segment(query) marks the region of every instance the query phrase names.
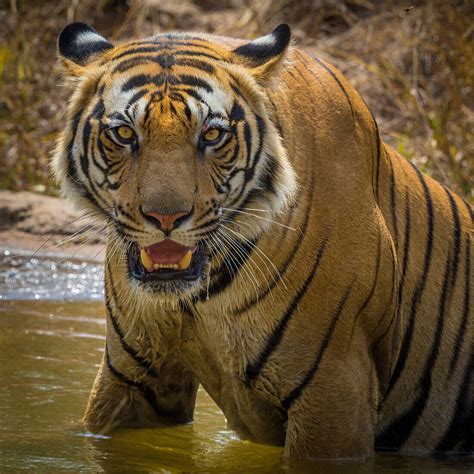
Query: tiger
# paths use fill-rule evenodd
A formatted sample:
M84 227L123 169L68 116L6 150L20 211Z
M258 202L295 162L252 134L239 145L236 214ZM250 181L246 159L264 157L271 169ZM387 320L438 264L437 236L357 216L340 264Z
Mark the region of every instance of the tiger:
M58 37L58 61L70 98L51 164L64 195L103 227L106 241L105 272L106 343L103 357L82 422L93 433L106 433L118 427L152 428L192 422L198 386L202 386L223 412L230 428L245 440L282 447L286 459L364 459L381 450L429 454L473 452L473 421L472 208L469 203L418 169L382 140L375 118L362 98L333 65L292 45L290 27L282 23L270 33L249 41L200 33L174 32L112 44L88 24L72 23Z

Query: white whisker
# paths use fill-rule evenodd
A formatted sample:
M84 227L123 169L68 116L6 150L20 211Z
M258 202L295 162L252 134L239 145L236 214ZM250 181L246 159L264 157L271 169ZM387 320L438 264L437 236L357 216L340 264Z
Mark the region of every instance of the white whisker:
M297 231L297 229L275 221L269 218L256 215L250 212L247 212L235 209L222 207L222 209L229 211L243 214L248 215L257 219L260 219L274 224L290 230L293 231Z
M282 282L285 289L287 288L285 283L277 267L264 252L256 245L239 232L236 231L231 229L223 224L221 226L234 234L238 237L242 239L250 245L261 255L265 258L268 263L272 266L276 273L280 281ZM276 283L275 277L273 275L273 280ZM264 262L267 269L268 271L268 268L265 262Z

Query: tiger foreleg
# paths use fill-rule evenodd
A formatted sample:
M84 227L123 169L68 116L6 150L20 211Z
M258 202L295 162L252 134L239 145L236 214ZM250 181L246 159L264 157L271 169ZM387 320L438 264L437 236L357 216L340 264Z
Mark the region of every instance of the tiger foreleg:
M130 376L125 367L114 365L110 355L106 352L90 395L84 419L87 429L95 433L106 433L119 426L128 427L156 427L160 426L187 423L192 421L198 384L193 375L177 363L167 363L152 375L148 375L140 377Z
M359 459L369 457L374 451L374 430L376 419L376 399L375 374L372 380L366 380L367 372L356 363L347 360L331 362L325 374L325 368L321 367L317 378L307 385L297 399L285 401L289 406L284 456L291 459ZM344 367L338 372L333 369L344 363ZM375 372L369 370L369 374Z

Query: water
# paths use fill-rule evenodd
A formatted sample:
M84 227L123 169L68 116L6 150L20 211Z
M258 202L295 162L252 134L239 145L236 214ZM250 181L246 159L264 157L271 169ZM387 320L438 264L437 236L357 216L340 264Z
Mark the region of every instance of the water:
M103 266L95 263L76 260L64 260L45 255L31 257L32 252L15 252L5 249L0 251L0 299L7 300L103 300Z
M194 424L160 429L120 429L105 437L96 437L87 432L79 421L84 411L90 389L103 353L105 326L103 304L98 301L86 301L86 296L99 298L103 289L96 278L102 271L99 265L93 272L91 267L69 262L59 263L48 257L40 257L27 271L18 263L21 258L8 255L0 261L0 292L4 298L0 306L0 472L30 471L35 472L142 472L175 473L181 472L286 473L363 473L474 472L474 460L440 460L392 455L378 455L365 463L309 463L289 465L281 459L282 449L243 441L227 428L224 416L203 390L199 391ZM55 298L71 300L78 296L84 301L49 301ZM53 270L59 276L50 278Z

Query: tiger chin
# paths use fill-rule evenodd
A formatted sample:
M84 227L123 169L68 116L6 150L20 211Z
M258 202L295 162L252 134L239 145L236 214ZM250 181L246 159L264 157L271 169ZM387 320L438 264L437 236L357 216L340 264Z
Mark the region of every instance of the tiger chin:
M290 45L290 27L282 24L268 35L248 41L195 33L168 33L114 45L86 24L74 23L64 29L58 40L58 57L70 95L65 124L54 154L53 167L65 196L103 225L107 243L105 270L107 329L105 354L83 419L91 431L104 433L120 426L153 427L192 422L197 389L200 383L224 412L229 424L243 439L283 446L285 456L292 459L365 458L376 450L467 453L473 451L472 422L473 405L472 208L459 197L418 170L381 140L376 122L365 103L333 66Z

